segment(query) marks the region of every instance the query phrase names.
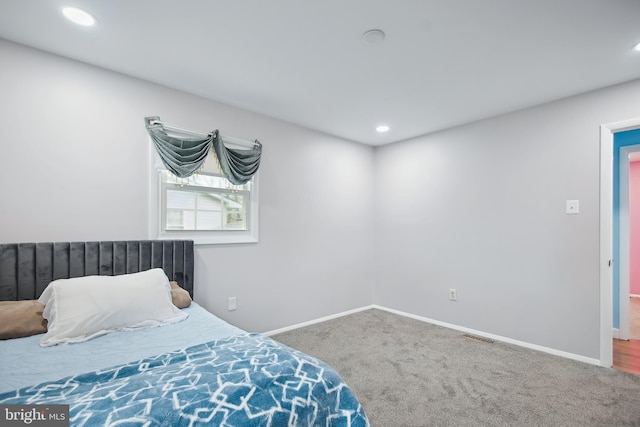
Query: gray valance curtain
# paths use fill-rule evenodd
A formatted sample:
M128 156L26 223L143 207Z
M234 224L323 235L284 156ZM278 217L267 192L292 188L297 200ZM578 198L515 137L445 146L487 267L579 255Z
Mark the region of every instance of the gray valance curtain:
M249 181L259 168L262 148L262 144L256 140L253 149L232 149L225 146L223 139L218 130L202 137L178 137L168 135L162 124L159 117L146 117L145 122L147 130L163 163L171 173L181 178L190 176L197 172L204 162L212 147L216 155L221 169L226 178L233 184L240 185Z
M257 171L259 167L261 155L261 144L256 140L256 146L252 149L231 149L226 147L218 130L213 132L212 139L213 147L217 156L221 168L226 178L232 183L237 185L247 183Z

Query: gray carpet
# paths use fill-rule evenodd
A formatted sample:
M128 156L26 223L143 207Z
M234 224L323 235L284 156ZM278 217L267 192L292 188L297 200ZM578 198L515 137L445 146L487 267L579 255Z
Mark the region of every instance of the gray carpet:
M508 344L497 342L492 344L464 337L461 332L433 325L379 310L373 309L273 336L277 340L330 363L353 389L363 405L373 427L428 426L640 426L640 376L579 362Z

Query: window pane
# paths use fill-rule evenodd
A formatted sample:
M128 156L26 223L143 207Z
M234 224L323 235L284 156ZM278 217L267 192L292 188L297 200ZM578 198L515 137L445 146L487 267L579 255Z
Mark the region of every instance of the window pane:
M222 216L221 212L217 211L199 211L197 218L197 230L217 230L221 229Z
M245 198L243 194L236 193L232 194L223 194L226 209L244 209L244 202Z
M243 194L239 194L224 194L223 196L225 211L225 222L224 227L225 229L242 230L246 229L246 198Z
M239 212L228 212L226 216L226 222L224 226L225 229L240 230L246 230L246 218L243 213L238 211Z
M195 209L195 192L174 190L168 189L167 192L167 209Z
M167 209L166 217L166 221L165 230L193 230L195 222L195 212L193 211L183 210Z
M183 211L167 210L166 229L171 230L178 230L183 229Z
M184 221L184 230L196 230L195 226L196 222L195 217L195 211L183 211Z
M213 193L199 192L197 194L197 202L198 210L210 210L221 211L222 208L221 203L221 198L220 194Z

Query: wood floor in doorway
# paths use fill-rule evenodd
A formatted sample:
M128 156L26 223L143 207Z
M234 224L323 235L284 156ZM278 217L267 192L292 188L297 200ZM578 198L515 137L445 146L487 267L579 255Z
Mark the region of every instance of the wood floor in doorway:
M613 367L617 369L635 374L640 375L640 341L636 340L631 340L627 341L615 339L613 341Z
M617 369L635 374L640 375L640 340L637 339L640 338L640 297L630 298L630 303L629 307L630 313L630 336L632 339L628 341L613 339L613 367Z

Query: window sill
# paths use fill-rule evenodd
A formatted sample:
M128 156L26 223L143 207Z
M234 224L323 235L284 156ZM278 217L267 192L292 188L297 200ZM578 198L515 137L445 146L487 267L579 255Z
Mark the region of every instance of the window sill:
M214 245L235 244L258 243L258 236L249 232L223 231L218 235L204 235L201 233L176 232L174 233L170 232L160 233L157 238L163 240L193 240L195 245Z

